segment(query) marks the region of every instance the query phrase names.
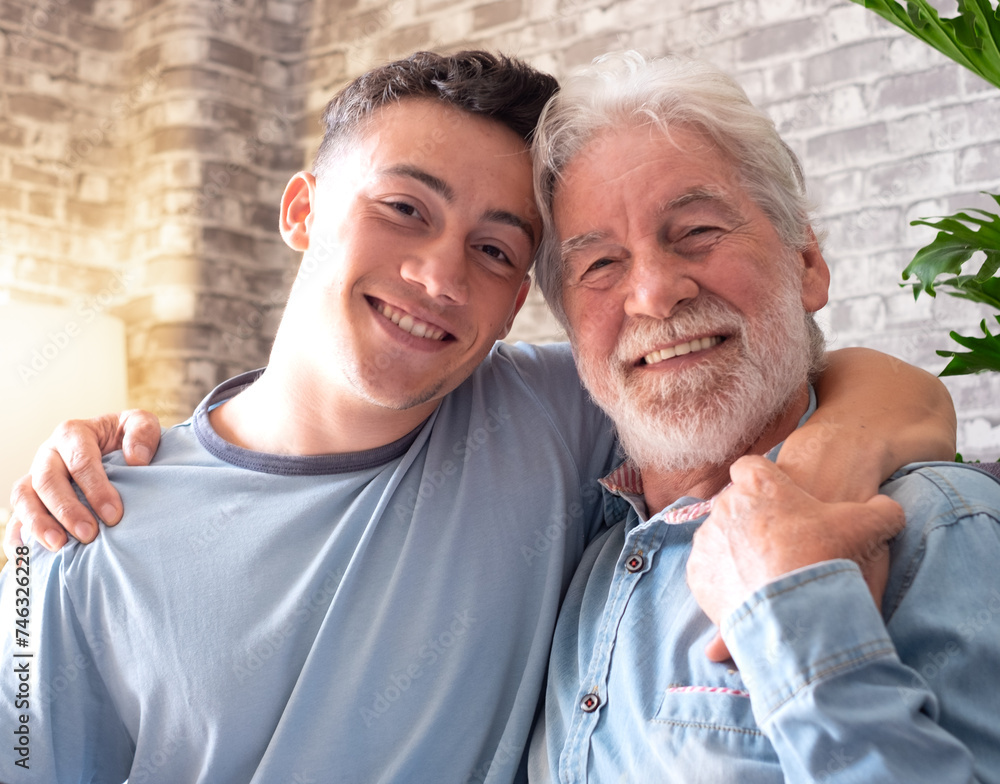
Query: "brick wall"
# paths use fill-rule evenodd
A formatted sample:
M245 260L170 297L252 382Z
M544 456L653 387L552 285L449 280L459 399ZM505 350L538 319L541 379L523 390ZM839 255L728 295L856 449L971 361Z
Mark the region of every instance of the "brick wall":
M484 47L512 52L560 76L609 48L635 47L654 55L675 49L708 57L738 76L754 100L768 109L803 160L829 236L826 247L834 278L831 303L821 316L833 345L871 345L935 371L945 364L933 350L949 347L948 329L972 334L982 314L955 299L920 300L898 287L899 272L929 233L907 225L912 219L985 203L978 190L996 188L1000 146L1000 93L858 6L837 0L542 0L446 1L440 0L314 0L0 0L0 296L104 308L128 323L131 400L176 422L219 380L265 361L295 261L275 232L278 198L288 176L307 161L318 140L318 116L334 90L373 64L421 48ZM960 448L970 456L1000 455L1000 378L981 376L948 380L960 414ZM550 340L559 334L540 301L531 299L516 326L515 337Z

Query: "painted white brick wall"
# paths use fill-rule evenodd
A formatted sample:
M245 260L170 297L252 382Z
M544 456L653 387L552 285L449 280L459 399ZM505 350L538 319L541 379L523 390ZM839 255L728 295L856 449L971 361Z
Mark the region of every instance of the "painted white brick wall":
M947 331L975 334L984 312L945 297L915 302L899 285L901 269L933 232L908 225L915 218L992 204L978 191L998 188L1000 164L1000 92L861 7L844 0L277 0L263 5L214 0L208 17L195 1L102 0L97 6L56 4L48 26L31 24L35 0L5 0L0 33L0 297L65 303L101 290L112 267L164 253L183 254L190 278L210 281L195 298L196 285L176 277L168 264L149 265L134 296L150 296L125 314L139 325L130 331L134 403L158 406L173 420L185 416L214 378L263 362L285 284L282 248L271 228L281 182L300 161L280 158L282 151L315 149L320 109L338 87L373 64L421 48L455 49L476 46L512 52L560 76L608 49L637 48L653 56L677 50L707 57L737 76L755 101L766 108L802 159L827 237L826 251L834 276L831 303L820 316L833 346L870 345L937 372L946 364L934 349L952 347ZM960 450L972 457L1000 456L1000 375L948 379L960 415ZM211 249L178 229L186 205L212 187L212 173L229 160L240 172L195 218L253 243L252 262L264 270L244 269L242 244ZM513 338L557 340L561 333L535 293L517 321ZM114 129L63 178L59 165L76 136L111 117ZM276 107L288 115L274 147L256 144L261 162L225 151L258 139ZM143 321L148 307L169 318L176 347L152 362L149 347L165 344ZM158 73L149 95L130 92L148 67ZM154 139L172 138L179 151L150 152ZM205 340L206 326L229 341L221 347ZM248 339L230 340L232 332L252 323ZM174 137L177 124L189 128L189 141ZM163 70L174 63L185 64L178 77ZM123 161L135 161L125 182ZM191 28L178 38L178 19ZM213 105L230 104L217 118ZM115 114L116 98L129 110ZM253 115L247 127L234 117Z

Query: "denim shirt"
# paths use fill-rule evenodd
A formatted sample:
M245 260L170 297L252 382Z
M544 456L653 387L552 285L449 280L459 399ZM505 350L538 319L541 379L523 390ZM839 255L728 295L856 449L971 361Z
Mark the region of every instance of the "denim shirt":
M908 526L891 544L891 574L880 613L855 563L837 559L797 570L760 589L723 621L722 632L734 661L714 664L703 652L716 631L686 586L685 569L694 533L707 515L707 503L686 496L646 521L641 492L606 491L606 515L615 525L588 548L563 604L554 639L544 715L535 732L529 757L531 781L779 784L783 782L889 783L1000 782L1000 483L975 468L947 463L908 465L881 487L904 507Z

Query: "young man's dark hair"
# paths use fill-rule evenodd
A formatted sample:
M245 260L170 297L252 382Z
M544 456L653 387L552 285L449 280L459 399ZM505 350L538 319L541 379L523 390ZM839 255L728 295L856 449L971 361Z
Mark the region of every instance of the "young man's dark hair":
M314 162L313 172L319 176L345 143L356 138L378 108L408 97L437 99L462 110L496 120L530 143L541 109L558 88L556 79L515 58L483 51L464 51L449 55L423 51L374 69L360 76L340 91L329 103L323 115L325 133Z

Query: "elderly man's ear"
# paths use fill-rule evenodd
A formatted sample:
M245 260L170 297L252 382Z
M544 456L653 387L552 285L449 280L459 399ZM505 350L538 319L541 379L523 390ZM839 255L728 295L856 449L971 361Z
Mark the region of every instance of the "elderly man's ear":
M814 233L810 228L809 233L810 242L806 250L799 253L802 265L802 303L805 310L810 313L818 311L827 303L830 280L830 273Z

